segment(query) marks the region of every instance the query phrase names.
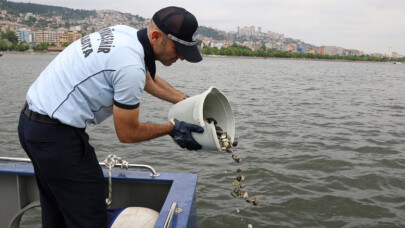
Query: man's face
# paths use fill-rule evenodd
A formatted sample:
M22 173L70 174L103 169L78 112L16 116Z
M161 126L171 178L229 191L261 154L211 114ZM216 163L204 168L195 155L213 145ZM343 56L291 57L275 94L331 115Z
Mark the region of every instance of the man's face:
M184 60L184 58L178 53L172 40L170 39L165 35L164 34L158 42L155 51L155 55L156 59L160 61L163 65L167 66L171 65L177 61L177 59Z

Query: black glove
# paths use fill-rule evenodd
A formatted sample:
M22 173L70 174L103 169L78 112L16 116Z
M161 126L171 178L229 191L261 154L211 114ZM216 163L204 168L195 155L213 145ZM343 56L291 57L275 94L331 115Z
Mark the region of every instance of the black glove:
M182 148L185 148L189 150L197 150L202 149L202 147L199 143L195 141L191 134L191 132L203 133L204 129L200 126L194 124L190 124L183 121L180 121L176 119L174 119L174 125L173 129L170 133L170 135L175 142Z

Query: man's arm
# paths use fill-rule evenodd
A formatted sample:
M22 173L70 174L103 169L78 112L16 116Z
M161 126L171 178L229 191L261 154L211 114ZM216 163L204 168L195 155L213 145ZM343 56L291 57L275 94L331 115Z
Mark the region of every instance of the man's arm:
M198 150L203 148L199 143L195 141L191 134L191 132L203 133L204 129L200 126L183 122L176 119L174 119L172 123L162 124L158 124L142 123L138 120L140 109L139 107L135 109L131 110L122 109L115 105L113 105L113 115L116 133L120 142L125 143L130 143L143 141L159 137L168 133L180 147L190 150Z
M187 97L187 95L175 89L169 84L162 79L155 75L155 80L154 82L148 71L146 77L146 81L145 85L144 90L145 91L154 96L160 99L173 103L173 104L183 100Z
M133 110L129 110L123 109L113 105L113 116L116 133L118 138L120 142L125 143L130 143L144 141L162 136L171 132L173 128L173 123L160 124L142 123L138 120L140 109L139 107Z

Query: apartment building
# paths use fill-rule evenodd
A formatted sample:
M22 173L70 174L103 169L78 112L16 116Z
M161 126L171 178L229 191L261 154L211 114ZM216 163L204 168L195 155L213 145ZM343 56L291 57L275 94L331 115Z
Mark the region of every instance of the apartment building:
M44 42L51 43L55 43L57 46L60 42L60 38L59 38L62 33L58 31L44 30L39 30L35 32L35 41L37 44L40 43Z
M64 33L59 35L59 44L58 46L62 45L64 43L71 43L77 40L82 38L82 34L73 32L66 32Z

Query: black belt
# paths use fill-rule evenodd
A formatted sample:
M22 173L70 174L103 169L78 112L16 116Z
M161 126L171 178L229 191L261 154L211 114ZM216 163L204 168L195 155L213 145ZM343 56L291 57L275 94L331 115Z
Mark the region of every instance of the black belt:
M55 119L53 119L47 115L43 115L33 111L29 109L28 105L26 102L23 107L23 111L26 116L30 119L36 121L45 123L60 124L62 123L59 120Z

